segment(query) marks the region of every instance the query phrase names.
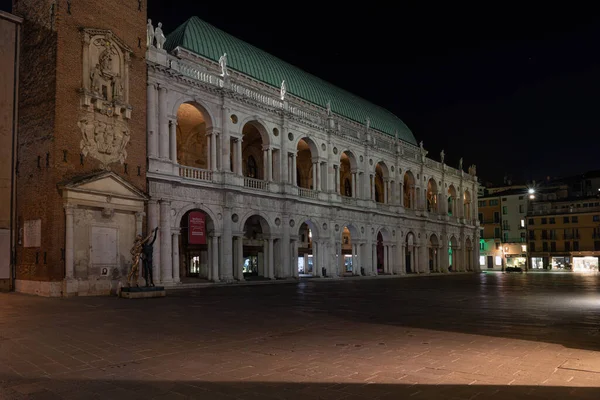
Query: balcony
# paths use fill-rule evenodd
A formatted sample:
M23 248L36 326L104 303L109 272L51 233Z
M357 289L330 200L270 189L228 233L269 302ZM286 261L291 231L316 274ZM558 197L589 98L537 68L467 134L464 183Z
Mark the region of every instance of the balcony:
M183 178L201 181L208 182L213 182L213 171L196 168L179 165L179 176Z
M267 181L251 178L245 177L244 180L244 187L260 190L267 191L269 190L269 182Z
M318 191L313 190L299 187L298 190L298 194L300 197L312 199L318 199Z

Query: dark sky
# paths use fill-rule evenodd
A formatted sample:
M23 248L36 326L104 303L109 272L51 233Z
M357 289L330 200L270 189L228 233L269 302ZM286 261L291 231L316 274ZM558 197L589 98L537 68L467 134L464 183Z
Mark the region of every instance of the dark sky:
M457 8L455 1L447 10L428 2L421 8L364 3L355 8L347 1L343 7L311 2L268 4L249 2L237 5L221 2L173 2L149 0L149 16L155 23L161 21L167 34L193 14L225 31L309 72L390 110L400 117L436 159L444 148L447 163L456 166L461 156L466 167L474 163L482 180L499 181L507 172L515 179L538 179L548 176L563 176L600 168L600 160L596 155L599 148L600 108L600 14L587 9L570 9L564 4L557 11L549 8L510 8L501 3L486 3L486 8Z

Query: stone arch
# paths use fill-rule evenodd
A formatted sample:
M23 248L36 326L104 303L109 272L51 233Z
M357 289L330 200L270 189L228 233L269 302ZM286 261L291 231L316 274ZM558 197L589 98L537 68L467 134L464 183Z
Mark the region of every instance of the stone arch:
M218 261L218 254L214 254L215 247L211 245L214 240L219 240L214 237L216 230L216 222L206 210L196 205L192 205L184 212L180 212L177 219L178 223L178 229L180 233L178 237L177 248L174 248L172 256L175 261L179 255L177 262L173 262L173 268L179 268L178 274L184 282L190 279L200 279L218 281L219 277L218 264L210 261L214 259Z
M258 277L270 279L275 279L275 259L274 244L272 234L272 228L268 219L262 212L249 212L242 220L240 224L242 233L241 251L240 258L242 261L240 268L243 279L253 279ZM240 244L237 245L239 250Z
M459 256L458 252L460 251L460 246L459 241L453 233L449 238L448 251L448 259L449 271L453 272L459 270L460 268Z
M432 177L428 180L427 187L426 197L427 201L427 211L432 212L439 212L438 189L437 184L434 178Z
M312 171L315 168L314 161L318 159L319 152L316 144L312 139L307 136L304 136L299 139L296 144L296 166L297 186L303 188L316 190L317 188L314 181L316 177L315 172L319 170Z
M403 197L404 201L403 203L405 208L416 209L416 181L415 177L411 171L407 170L404 174L403 183Z
M255 119L252 119L241 125L242 135L242 172L245 177L262 180L269 180L268 173L270 169L268 164L269 158L265 153L270 147L270 138L265 126Z
M464 250L466 254L465 255L465 264L466 262L465 269L468 271L472 271L474 270L473 259L473 242L472 242L470 237L465 238L465 248Z
M471 212L471 195L468 189L466 189L463 196L463 204L464 210L463 217L469 221L472 219Z
M292 276L319 276L320 274L318 263L315 257L315 253L318 249L317 242L319 238L319 230L317 222L307 216L299 216L293 219L298 223L296 228L297 236L297 240L293 241L294 245L292 251L293 258L291 264L293 269Z
M440 257L439 257L441 249L440 242L437 235L433 232L428 239L428 264L430 272L441 272L440 263Z
M342 275L359 275L360 273L358 262L360 235L360 230L353 223L349 222L344 224L340 224L339 240L340 246L336 251L338 255L339 270Z
M269 132L267 128L268 124L263 120L256 115L251 116L247 116L242 120L238 122L239 128L239 134L243 136L244 132L243 131L245 126L250 125L256 128L260 134L262 141L265 146L271 145L272 140L271 139Z
M340 195L347 197L357 197L358 191L358 165L356 159L356 157L352 151L348 150L345 150L341 152L339 160L339 181ZM350 187L346 186L350 182Z
M373 186L375 201L379 203L389 203L389 170L387 166L384 161L379 161L375 166L374 171L374 175Z
M214 127L215 122L217 120L214 114L210 108L206 106L204 102L199 99L194 98L187 96L180 96L173 104L170 115L174 118L177 116L179 108L183 104L193 104L197 108L204 114L206 123L206 129L211 131Z
M243 230L246 223L249 219L255 215L261 217L261 227L266 228L267 232L265 232L271 234L273 229L268 214L262 211L250 210L241 218L239 220L239 226L240 230Z
M175 113L176 123L175 131L176 133L176 143L177 163L185 166L202 169L211 169L210 139L207 135L212 129L212 123L210 115L204 106L195 102L183 102L179 106ZM174 121L169 122L174 124Z
M448 209L448 215L451 216L457 217L457 205L456 207L457 199L457 192L455 187L452 183L448 188Z
M405 248L405 261L405 273L419 273L418 268L416 264L417 250L416 246L417 244L416 236L413 231L408 231L406 234L403 245Z
M181 226L182 220L185 215L190 211L194 210L198 210L203 212L207 214L213 223L215 228L215 233L220 233L222 227L221 223L219 219L213 210L203 204L189 204L177 210L174 220L177 223L173 226L177 227Z

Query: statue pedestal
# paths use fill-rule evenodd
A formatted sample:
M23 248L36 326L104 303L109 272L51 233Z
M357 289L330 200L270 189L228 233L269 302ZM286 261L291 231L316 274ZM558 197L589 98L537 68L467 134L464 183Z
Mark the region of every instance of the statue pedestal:
M155 287L122 287L120 293L120 297L124 298L135 299L147 298L164 297L166 296L166 292L163 286L157 286Z

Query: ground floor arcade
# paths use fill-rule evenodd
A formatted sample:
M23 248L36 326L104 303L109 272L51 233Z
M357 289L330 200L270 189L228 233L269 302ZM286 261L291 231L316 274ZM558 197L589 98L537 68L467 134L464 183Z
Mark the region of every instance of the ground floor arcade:
M166 284L196 279L217 282L228 282L255 279L280 279L306 277L332 277L470 271L477 270L479 255L473 237L476 233L476 228L443 221L422 221L413 216L368 215L360 210L336 210L337 218L331 218L331 209L327 205L290 203L251 194L238 195L231 205L225 208L214 191L198 198L218 200L204 203L182 198L153 196L148 204L148 230L159 226L159 237L154 248L154 276L156 281ZM187 197L208 189L185 190Z

